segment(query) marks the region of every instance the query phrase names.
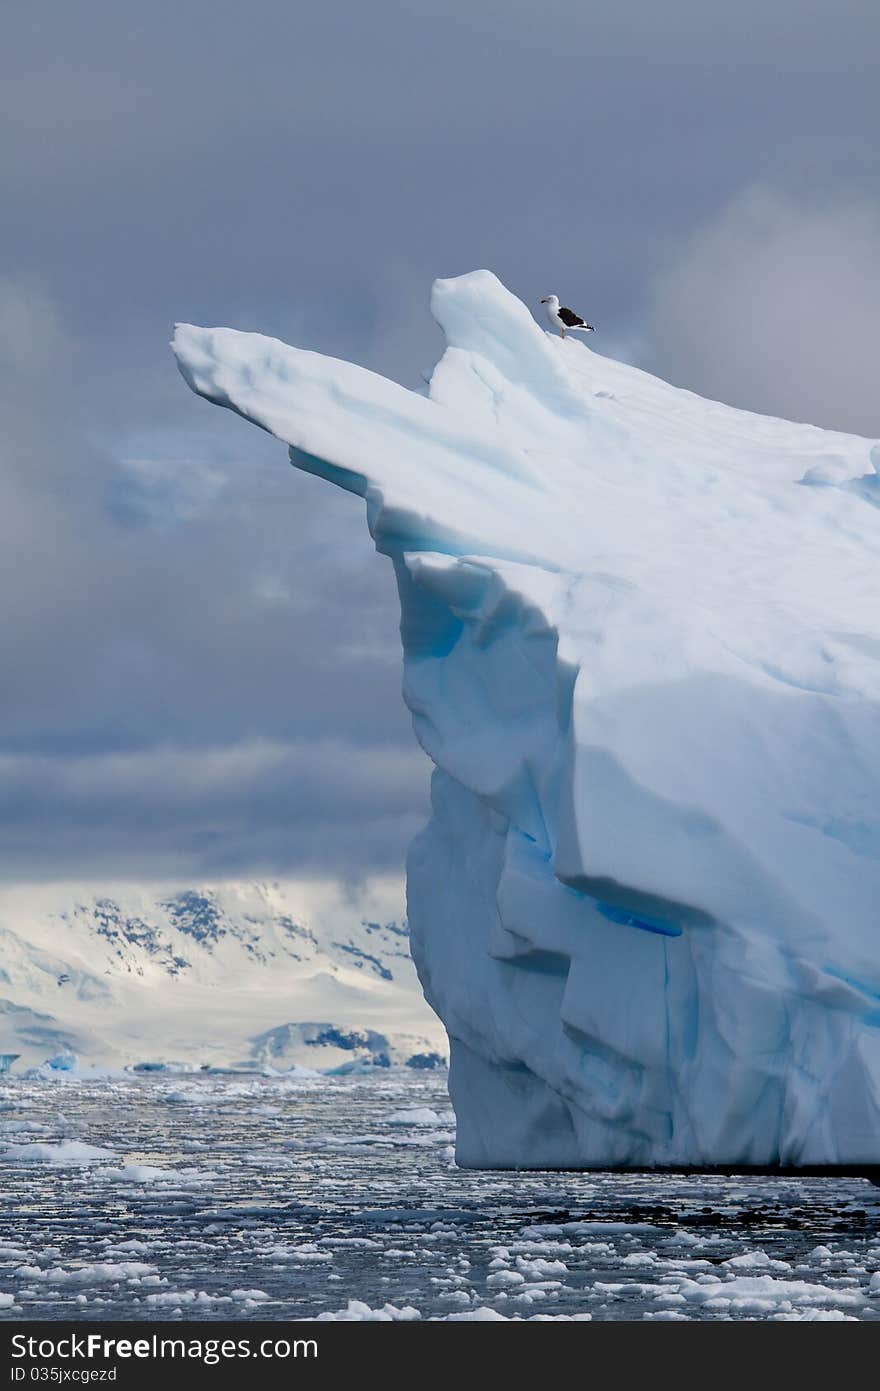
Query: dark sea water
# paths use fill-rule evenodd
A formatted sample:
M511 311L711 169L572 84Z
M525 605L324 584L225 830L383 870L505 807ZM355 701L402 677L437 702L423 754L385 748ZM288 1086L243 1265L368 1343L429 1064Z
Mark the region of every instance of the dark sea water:
M0 1317L12 1319L382 1318L804 1319L880 1319L880 1190L864 1180L463 1171L453 1166L453 1116L441 1075L391 1073L367 1078L300 1078L194 1075L46 1081L2 1079L0 1104Z

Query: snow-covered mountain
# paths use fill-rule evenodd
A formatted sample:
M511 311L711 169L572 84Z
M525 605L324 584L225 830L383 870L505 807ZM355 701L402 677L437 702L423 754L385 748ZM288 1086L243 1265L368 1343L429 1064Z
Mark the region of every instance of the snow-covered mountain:
M52 1059L59 1068L74 1054L81 1064L114 1066L177 1062L196 1066L253 1063L279 1067L308 1066L323 1070L357 1064L431 1066L447 1053L442 1029L423 1000L410 954L408 927L399 912L399 888L378 882L353 903L331 886L228 883L207 887L109 885L100 891L80 885L0 888L0 1053L20 1053L19 1067Z
M470 1165L846 1164L880 1162L880 619L876 557L880 554L880 448L871 441L741 412L700 398L540 329L526 308L486 271L435 283L432 308L449 344L423 397L357 367L252 334L179 326L174 347L190 387L287 441L294 464L364 498L373 541L394 563L401 596L406 696L417 736L435 764L432 819L408 857L408 912L421 982L449 1030L459 1161Z

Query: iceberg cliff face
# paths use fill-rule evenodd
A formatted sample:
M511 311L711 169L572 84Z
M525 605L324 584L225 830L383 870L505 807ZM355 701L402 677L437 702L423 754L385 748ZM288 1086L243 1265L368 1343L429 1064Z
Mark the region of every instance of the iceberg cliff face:
M876 561L880 539L880 448L867 440L757 416L706 401L545 332L488 271L435 283L432 306L449 344L423 397L362 369L251 334L178 326L174 346L183 375L196 392L239 413L289 443L292 463L363 496L375 545L394 562L401 596L406 696L419 740L435 764L432 819L409 852L408 893L413 949L424 991L450 1033L459 1163L472 1166L737 1165L851 1165L880 1163L880 632Z

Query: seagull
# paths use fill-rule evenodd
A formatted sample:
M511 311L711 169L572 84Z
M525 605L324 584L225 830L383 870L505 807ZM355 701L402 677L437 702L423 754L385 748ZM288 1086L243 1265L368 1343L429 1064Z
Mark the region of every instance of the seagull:
M590 332L595 331L593 326L589 324L572 310L560 305L558 296L554 294L541 299L541 303L547 305L547 316L552 326L560 329L561 336L564 340L566 330Z

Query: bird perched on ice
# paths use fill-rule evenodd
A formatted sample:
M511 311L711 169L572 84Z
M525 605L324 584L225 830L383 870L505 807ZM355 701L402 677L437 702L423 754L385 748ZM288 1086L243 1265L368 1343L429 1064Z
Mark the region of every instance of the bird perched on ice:
M558 297L554 294L541 299L541 303L547 305L547 317L552 326L560 330L561 337L565 338L566 330L590 332L595 331L593 326L589 324L572 310L560 305Z

